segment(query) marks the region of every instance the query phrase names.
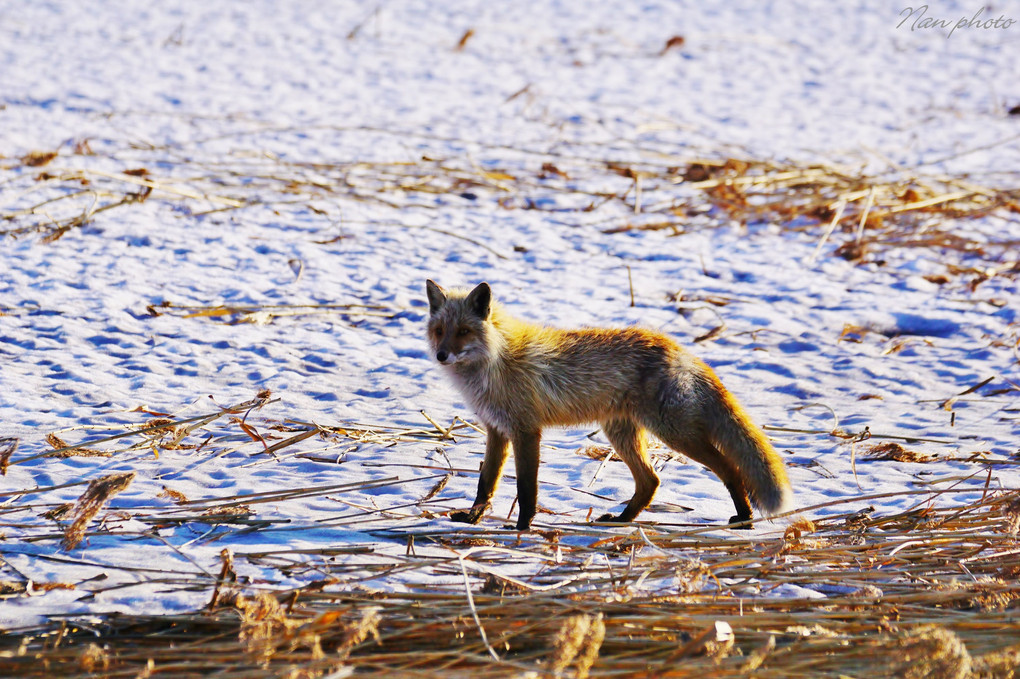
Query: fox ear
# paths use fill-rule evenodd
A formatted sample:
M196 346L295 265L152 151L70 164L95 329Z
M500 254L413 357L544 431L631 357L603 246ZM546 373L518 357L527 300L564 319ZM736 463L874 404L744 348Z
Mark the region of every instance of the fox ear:
M491 291L490 287L486 282L482 282L471 291L466 299L467 307L482 320L488 319L491 302Z
M431 313L433 314L439 310L446 302L447 298L443 290L435 283L430 279L426 281L426 291Z

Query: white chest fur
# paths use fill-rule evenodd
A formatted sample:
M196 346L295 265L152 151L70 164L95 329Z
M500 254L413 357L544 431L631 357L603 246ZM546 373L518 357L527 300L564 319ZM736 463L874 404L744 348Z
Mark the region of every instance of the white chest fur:
M493 387L489 371L484 367L477 367L469 371L457 368L460 366L449 366L448 373L451 377L455 386L478 416L487 427L494 427L506 436L510 436L513 430L512 421L506 409L500 406L492 396Z

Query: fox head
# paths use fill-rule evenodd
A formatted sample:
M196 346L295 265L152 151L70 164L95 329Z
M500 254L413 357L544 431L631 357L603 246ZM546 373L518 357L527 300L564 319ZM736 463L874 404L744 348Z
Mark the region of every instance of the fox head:
M433 355L443 365L469 364L487 360L490 355L488 346L489 322L492 302L491 289L484 281L467 293L460 291L445 291L431 280L426 280L426 289L430 310L428 325L428 338Z

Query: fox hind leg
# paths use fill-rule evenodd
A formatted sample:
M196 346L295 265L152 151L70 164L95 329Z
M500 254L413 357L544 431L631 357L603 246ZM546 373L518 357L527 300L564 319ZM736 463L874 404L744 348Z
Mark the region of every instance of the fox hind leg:
M737 513L729 519L729 524L746 524L738 527L742 529L751 529L752 510L750 505L748 493L738 469L710 443L706 441L699 446L689 446L684 449L685 454L708 467L721 479L730 494Z
M635 484L634 494L621 514L617 516L606 514L599 518L598 521L630 522L649 505L659 485L660 481L647 455L645 437L643 429L631 420L618 419L601 423L603 431L617 453L629 468L634 478Z
M670 447L707 467L720 478L729 492L737 513L728 520L730 524L747 523L739 529L751 529L752 512L747 491L738 469L719 450L703 437L679 441L659 437Z

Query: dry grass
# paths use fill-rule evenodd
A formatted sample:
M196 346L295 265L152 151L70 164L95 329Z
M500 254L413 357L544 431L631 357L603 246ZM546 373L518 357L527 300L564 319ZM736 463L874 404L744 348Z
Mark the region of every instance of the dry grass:
M549 661L549 671L554 674L559 674L571 666L575 667L574 675L579 679L588 677L592 666L597 659L606 632L602 612L593 615L581 614L569 617L562 624L552 641L551 657Z
M818 245L819 252L834 235L843 235L834 253L849 260L877 259L892 248L929 247L964 251L982 256L984 245L1011 247L1016 243L984 243L953 232L952 225L955 220L983 217L998 211L1005 215L1020 212L1020 193L1015 188L1002 190L981 186L965 178L919 175L906 170L898 170L880 175L868 175L832 165L799 166L795 164L731 159L690 164L676 181L704 191L712 205L742 223L761 222L780 224L799 230L821 226L825 227Z
M326 244L349 236L322 205L367 202L400 210L450 209L487 203L508 210L554 210L557 221L596 226L606 233L661 229L673 234L731 224L772 224L817 235L817 255L832 253L853 261L881 262L891 251L918 248L958 251L976 264L947 263L945 274L932 274L933 281L963 276L974 286L991 276L1017 276L1020 266L1014 255L1018 244L992 225L983 229L960 228L962 221L988 217L1015 222L1020 211L1020 188L996 180L944 175L891 165L881 172L837 164L766 160L745 156L697 158L684 149L649 151L633 148L621 160L620 144L560 146L557 152L500 147L479 148L473 157L426 155L412 161L357 160L340 163L303 162L251 151L246 145L258 146L260 133L285 138L294 130L273 130L237 135L237 149L206 154L199 140L193 148L132 149L130 161L120 160L121 148L97 153L89 143L75 145L73 153L38 152L0 165L0 176L17 200L0 208L0 236L22 237L37 234L47 243L90 223L103 211L127 209L151 201L176 205L195 216L264 207L309 210L321 217L325 232L338 231ZM283 308L170 307L152 312L228 317L234 322L250 322L275 315L326 311ZM383 140L398 135L441 149L464 141L365 128L337 129L334 137L351 134ZM425 226L411 227L405 218L397 223L403 228L428 228L494 252L489 246L466 235Z
M922 453L904 448L901 444L894 442L884 442L884 443L873 445L863 452L862 457L875 460L882 460L902 462L912 462L923 463L932 461L938 459L938 455Z
M914 507L891 513L868 511L794 520L781 536L751 537L713 528L643 523L619 530L558 520L556 529L522 534L449 524L432 529L418 520L452 475L478 472L438 466L429 490L409 513L399 514L351 505L335 525L376 526L333 548L221 553L221 564L210 574L128 569L167 590L182 588L210 593L204 610L187 615L121 615L78 620L72 616L4 636L0 642L0 675L32 677L246 677L405 676L494 677L743 676L795 678L856 676L1007 677L1015 670L1020 632L1020 542L1020 490L907 490ZM423 442L438 448L479 432L459 419L446 426L425 416L428 426L315 425L250 417L272 399L265 391L246 402L189 417L139 411L144 425L66 446L84 450L100 446L116 458L178 451L214 457L240 449L256 464L275 455L307 455L307 447L325 442ZM250 532L274 526L255 510L292 499L364 490L401 481L395 476L368 482L277 489L261 493L193 499L166 487L162 505L131 507L132 519L157 527L181 523L238 524ZM127 476L93 481L75 508L65 508L51 520L74 517L76 539L89 535L86 525L127 481ZM264 579L259 586L237 580L238 560L279 571L281 582L305 572L306 585L292 590ZM370 590L357 583L415 571L444 583L419 589ZM0 596L12 597L72 583L4 583ZM877 455L896 462L911 454L899 446L874 446ZM967 492L976 499L954 507L939 507L939 497ZM378 539L408 546L398 557L376 553ZM117 528L100 521L93 534L118 535ZM46 492L43 488L3 494L6 499ZM28 541L52 541L60 537L46 530ZM885 495L852 499L878 503ZM803 509L816 517L823 506Z
M5 475L9 465L10 459L17 450L18 442L16 438L5 437L0 439L0 475Z
M148 570L146 578L167 588L208 590L206 611L184 616L114 616L82 626L73 619L6 636L0 644L0 675L7 676L219 676L230 677L321 676L351 670L378 676L431 675L484 677L533 676L742 676L783 677L866 676L876 661L891 667L914 655L929 677L969 660L971 676L1000 676L1018 652L1010 642L1018 633L1020 492L987 491L976 501L953 508L936 508L942 491L911 491L915 509L891 514L861 512L793 522L781 537L754 538L719 533L718 529L642 524L620 531L558 521L557 530L523 534L450 525L429 532L416 526L413 512L382 525L378 538L408 544L403 557L345 561L376 549L370 537L334 548L222 554L222 563L212 577ZM117 457L175 451L214 457L238 449L267 462L266 442L276 455L303 455L314 438L380 444L413 441L441 447L477 431L462 421L418 427L308 424L255 419L249 415L272 399L262 392L252 400L191 417L139 412L148 421L127 431L73 444L81 450L101 446ZM170 487L163 492L171 506L133 507L132 518L155 527L181 523L238 524L254 532L274 525L253 513L259 506L400 482L394 477L371 482L277 489L269 492L192 500ZM263 589L239 584L234 571L238 559L278 569L283 579L313 562L319 574L299 590ZM415 570L451 578L449 584L416 591L374 591L342 584ZM64 508L53 520L77 517L77 535L126 478L90 482L78 509ZM421 515L452 474L477 473L443 467L417 506ZM380 511L352 508L337 525L379 525ZM8 583L4 596L24 596L27 589L74 587L71 583ZM543 564L530 575L520 575L521 563ZM100 522L95 534L117 535L116 529ZM47 491L42 488L3 495L8 499ZM243 422L265 440L260 443L240 426ZM60 538L45 530L33 542ZM893 461L902 454L890 446Z
M168 301L159 304L147 306L147 312L154 317L169 315L184 318L203 318L223 320L228 324L250 323L257 324L268 324L279 318L300 317L322 315L337 315L344 319L369 317L392 318L397 310L375 305L347 304L289 305L254 305L238 306L216 305L178 305Z
M188 615L113 616L80 624L72 618L6 636L0 642L0 674L7 676L134 676L309 677L343 676L352 671L368 676L535 677L699 676L714 677L1009 677L1016 670L1020 633L1020 547L1016 533L1020 491L990 491L968 505L934 509L932 493L918 498L917 509L883 516L859 513L793 522L780 538L735 537L712 528L673 528L645 523L618 531L571 523L553 531L522 534L451 526L438 531L392 529L392 540L408 535L409 547L400 567L466 575L467 580L417 591L376 591L342 585L343 564L300 589L274 591L238 585L233 577L235 555L225 551L219 577L203 584L215 592L206 611ZM451 557L416 556L410 537L415 544L445 548ZM358 569L385 573L396 564L382 557ZM518 575L523 561L547 564L530 576ZM292 556L341 555L343 550L305 550ZM251 553L240 557L266 563L267 555ZM295 489L272 494L275 498L306 491Z

